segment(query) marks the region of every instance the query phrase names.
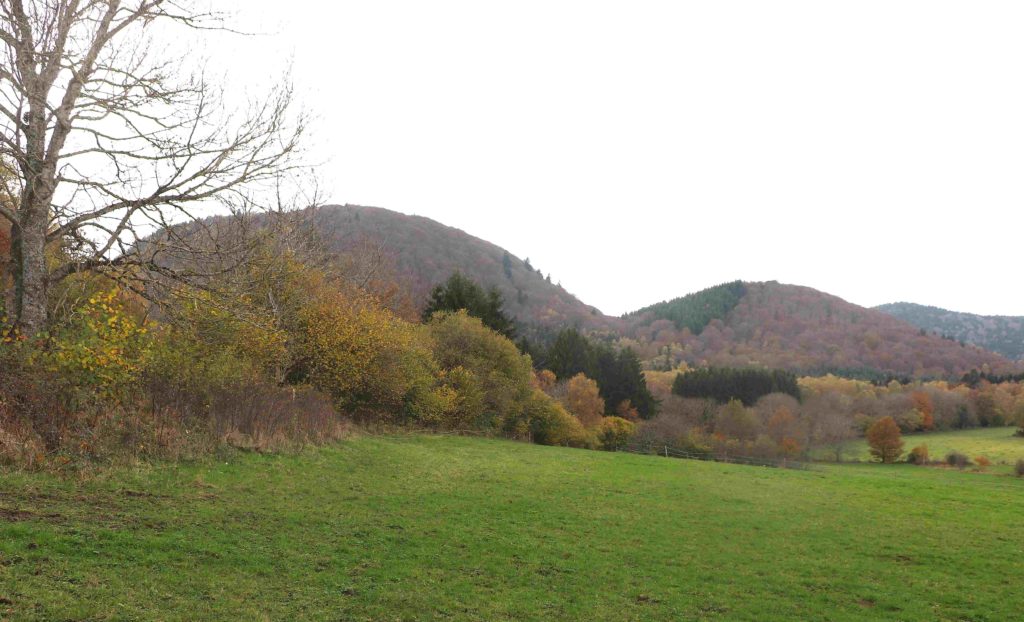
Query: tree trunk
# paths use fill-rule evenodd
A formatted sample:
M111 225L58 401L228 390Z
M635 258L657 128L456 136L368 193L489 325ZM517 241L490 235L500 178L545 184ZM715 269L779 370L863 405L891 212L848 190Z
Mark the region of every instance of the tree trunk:
M17 326L23 335L33 335L45 328L47 321L47 271L45 251L46 247L47 219L48 209L33 209L23 212L23 217L17 236L18 253L13 258L15 272L15 309L17 317Z
M5 315L9 323L13 324L20 315L20 240L20 236L16 227L12 226L8 231L8 241L4 266L1 284L4 290Z

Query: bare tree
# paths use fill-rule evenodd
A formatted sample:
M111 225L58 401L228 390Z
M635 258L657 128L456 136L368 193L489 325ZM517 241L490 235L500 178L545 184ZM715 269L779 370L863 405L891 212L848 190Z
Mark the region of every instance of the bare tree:
M849 442L855 435L851 419L842 413L835 410L827 410L812 419L812 443L829 449L830 456L837 462L841 462Z
M222 15L199 11L183 0L0 0L0 39L3 57L0 75L0 164L16 172L3 178L2 193L14 200L0 203L0 218L11 223L11 311L22 331L35 332L47 324L47 287L75 273L88 270L119 274L158 267L160 253L190 245L186 236L164 235L152 243L138 243L148 233L183 220L197 220L197 212L213 202L232 209L261 204L260 196L280 197L274 192L282 177L298 170L296 154L305 123L302 115L292 115L292 90L286 81L235 115L229 113L221 92L200 73L185 75L180 57L154 51L154 41L171 28L202 29L223 27Z

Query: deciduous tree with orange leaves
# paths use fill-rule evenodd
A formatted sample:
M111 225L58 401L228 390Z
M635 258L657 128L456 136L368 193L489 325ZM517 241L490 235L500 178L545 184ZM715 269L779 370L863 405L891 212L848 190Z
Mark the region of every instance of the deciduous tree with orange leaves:
M887 416L880 419L871 425L867 430L866 435L871 454L879 459L884 463L893 463L902 455L904 445L899 427L892 417Z
M577 417L586 429L596 428L601 423L605 410L605 401L600 397L597 383L581 373L572 377L566 384L566 392L563 402L568 411Z
M934 408L933 401L930 395L923 391L914 391L911 396L915 410L921 415L921 429L926 431L931 430L934 426L934 420L933 416Z

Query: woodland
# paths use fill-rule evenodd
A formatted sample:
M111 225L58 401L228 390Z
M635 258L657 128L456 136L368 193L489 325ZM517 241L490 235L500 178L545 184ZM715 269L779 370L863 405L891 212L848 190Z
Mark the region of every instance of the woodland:
M902 433L1024 423L1019 365L1001 356L804 287L733 281L613 319L582 303L529 260L430 220L371 208L324 206L314 191L315 170L302 160L306 121L287 82L271 85L261 105L227 119L215 87L199 75L178 75L165 60L128 45L150 40L154 21L179 29L227 28L219 14L197 12L160 0L130 2L2 3L0 25L7 61L0 82L0 261L3 297L0 309L0 462L28 469L77 469L121 461L196 458L230 448L265 452L332 441L358 430L400 428L468 432L555 445L616 450L636 442L670 444L708 455L724 452L796 458L828 445L841 460L843 443L887 419ZM199 218L199 206L218 205L222 216Z
M544 266L440 222L374 207L330 204L321 194L320 171L306 149L312 124L288 75L257 86L242 104L202 67L189 71L163 46L212 33L242 36L223 13L178 0L0 0L0 615L3 620L785 620L1007 620L1024 608L1018 585L1024 472L1024 324L1020 318L976 316L903 303L868 309L798 284L734 280L612 317L578 299ZM702 264L684 261L657 274L665 280Z

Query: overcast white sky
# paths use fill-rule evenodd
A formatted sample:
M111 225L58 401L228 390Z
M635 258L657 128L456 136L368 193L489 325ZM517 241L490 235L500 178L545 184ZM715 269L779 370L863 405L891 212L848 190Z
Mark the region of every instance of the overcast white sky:
M231 73L232 81L266 80L293 59L295 82L306 106L318 116L312 152L325 161L322 172L332 202L371 205L427 216L503 246L546 272L586 302L612 315L728 280L774 280L811 286L863 305L905 300L979 313L1024 315L1023 270L1024 202L1024 2L904 1L529 2L226 0L242 27L271 34L211 42L208 52Z

